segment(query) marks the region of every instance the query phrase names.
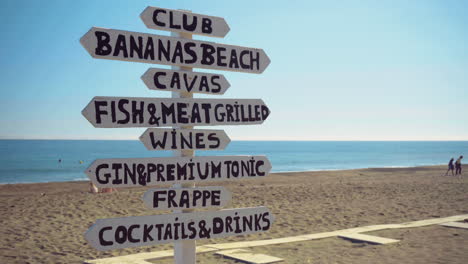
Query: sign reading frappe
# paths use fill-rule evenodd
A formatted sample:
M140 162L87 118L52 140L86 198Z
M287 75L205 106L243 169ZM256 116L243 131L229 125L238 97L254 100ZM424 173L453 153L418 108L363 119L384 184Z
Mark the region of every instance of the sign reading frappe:
M216 187L210 186L212 187L179 188L155 189L151 189L146 192L142 198L146 206L151 209L166 210L189 209L219 208L224 207L231 201L231 193L223 187Z

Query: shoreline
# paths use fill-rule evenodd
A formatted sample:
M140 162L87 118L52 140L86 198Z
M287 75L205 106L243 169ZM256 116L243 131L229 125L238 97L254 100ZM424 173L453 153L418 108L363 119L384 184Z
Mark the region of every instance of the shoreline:
M329 172L329 171L333 172L361 170L372 169L389 169L412 168L435 168L447 166L448 165L442 164L430 164L432 165L409 166L394 166L372 167L359 168L339 169L321 169L313 170L291 171L285 171L271 172L268 174L280 174L297 173L320 172ZM88 182L90 181L84 178L82 179L63 181L59 181L37 182L29 182L7 183L0 183L0 186L6 185L27 184L32 184L55 183L78 182Z
M232 193L231 203L225 209L264 206L268 207L276 219L268 232L242 236L199 240L198 245L279 238L338 230L371 225L398 223L457 215L468 214L468 166L464 165L462 177L441 177L446 170L446 165L404 168L378 168L332 171L273 173L264 178L245 180L236 180L197 184L197 186L223 186ZM0 263L81 263L85 260L172 249L172 244L168 244L99 252L86 242L83 233L99 219L161 214L166 214L171 212L147 209L141 198L150 187L120 188L117 192L94 194L88 192L89 186L88 181L62 182L0 185L0 211L1 217L0 234L4 242L0 250ZM398 256L398 263L432 263L433 258L441 258L447 263L465 263L468 256L466 249L468 234L466 230L449 229L441 226L435 226L420 229L379 231L385 237L402 241L393 245L377 246L359 245L333 238L322 240L261 247L252 249L256 252L284 258L286 263L303 263L306 258L319 263L358 263L362 264L381 263L395 263L393 256ZM209 254L197 255L202 263L213 264L223 262L222 258ZM174 263L171 258L160 263ZM382 255L389 257L382 259Z

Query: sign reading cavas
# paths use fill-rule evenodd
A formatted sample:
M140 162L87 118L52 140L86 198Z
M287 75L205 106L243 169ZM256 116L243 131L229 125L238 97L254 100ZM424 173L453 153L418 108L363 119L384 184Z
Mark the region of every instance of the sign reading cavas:
M171 70L155 68L149 68L141 77L146 86L150 89L154 90L178 92L200 93L209 94L217 94L222 95L231 86L223 75L218 74L214 74L176 70Z

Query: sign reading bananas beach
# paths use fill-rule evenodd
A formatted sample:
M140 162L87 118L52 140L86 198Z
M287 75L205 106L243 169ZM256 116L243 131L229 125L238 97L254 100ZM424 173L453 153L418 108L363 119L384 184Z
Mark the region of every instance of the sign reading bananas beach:
M212 42L190 40L178 38L120 30L93 27L80 39L81 43L93 58L158 64L201 68L252 73L262 73L270 63L268 56L262 49L220 44Z
M138 216L97 220L85 234L86 240L98 250L118 249L174 242L174 256L176 264L195 263L196 253L194 240L256 233L270 230L274 218L266 206L218 210L230 204L231 194L224 186L195 187L195 183L262 178L268 175L273 166L265 156L214 156L194 157L194 150L222 150L231 142L224 130L196 129L192 126L241 125L262 124L269 116L270 110L261 99L194 99L193 94L198 93L222 95L231 85L223 75L214 73L193 72L193 67L208 69L262 74L271 61L262 49L222 44L212 42L193 40L192 35L223 37L231 30L223 18L156 7L147 7L140 15L145 25L151 29L173 31L171 36L165 36L121 30L92 27L79 41L93 58L170 65L172 69L149 68L141 77L145 85L152 90L172 92L172 98L111 97L95 96L82 111L83 116L96 128L150 127L140 136L140 140L148 150L172 150L175 156L167 158L128 158L95 160L85 171L94 186L101 188L168 185L173 184L171 188L148 189L142 199L148 208L158 210L174 210L172 214ZM199 208L203 209L210 208L217 211L193 212ZM151 127L173 127L169 128L155 128Z

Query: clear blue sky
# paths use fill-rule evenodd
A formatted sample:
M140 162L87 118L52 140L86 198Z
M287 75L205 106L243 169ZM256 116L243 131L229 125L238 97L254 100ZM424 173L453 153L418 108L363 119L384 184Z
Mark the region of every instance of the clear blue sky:
M232 139L291 140L468 140L468 1L415 1L336 1L332 0L274 1L243 0L229 1L210 0L205 1L171 0L162 1L100 0L2 0L0 11L1 36L0 47L0 86L2 94L0 98L0 138L136 139L145 129L101 129L93 127L80 113L93 96L115 96L170 97L169 93L149 91L139 78L148 68L156 65L92 59L79 42L79 38L94 26L166 35L168 32L147 29L138 16L148 5L177 9L187 9L197 13L224 17L232 29L224 39L194 36L198 39L265 49L272 62L262 75L253 74L222 72L232 85L222 98L262 98L273 112L263 125L251 126L222 126Z

